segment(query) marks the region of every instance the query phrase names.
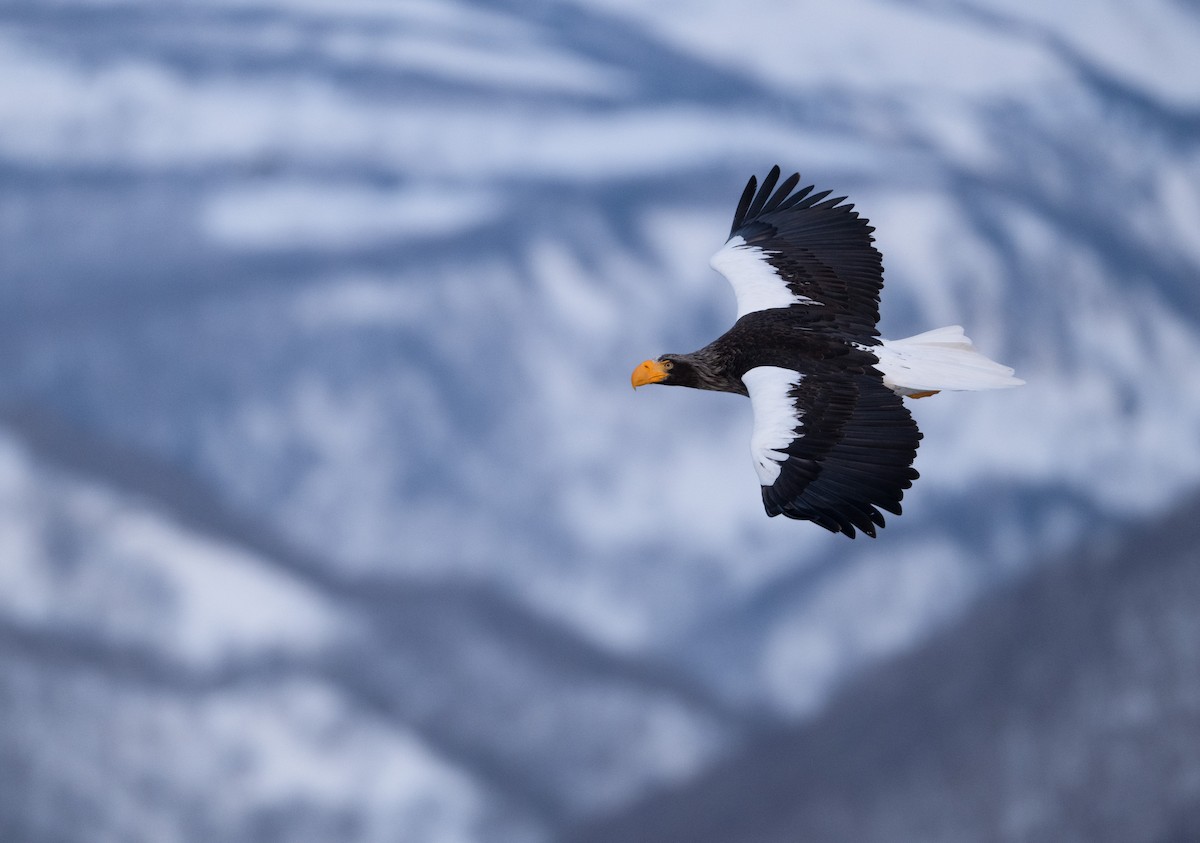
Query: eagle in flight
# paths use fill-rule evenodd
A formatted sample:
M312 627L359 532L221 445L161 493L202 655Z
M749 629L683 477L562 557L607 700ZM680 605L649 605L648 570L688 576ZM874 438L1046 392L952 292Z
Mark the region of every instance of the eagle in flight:
M897 341L880 338L877 328L883 269L870 224L840 197L827 200L830 191L813 193L813 185L796 191L799 173L779 183L780 169L776 165L759 186L751 175L735 213L729 238L710 264L730 281L737 298L737 319L731 329L704 348L688 354L666 354L638 365L630 377L634 387L658 383L748 395L755 416L750 448L767 515L807 520L853 538L858 530L873 538L885 522L880 509L899 515L903 493L919 475L912 465L922 435L901 398L923 398L944 390L981 390L1022 385L1012 370L978 353L959 325L942 328Z

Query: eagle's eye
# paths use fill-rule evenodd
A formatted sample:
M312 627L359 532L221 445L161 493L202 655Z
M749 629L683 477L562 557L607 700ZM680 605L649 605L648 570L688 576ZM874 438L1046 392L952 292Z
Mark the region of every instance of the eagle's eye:
M664 370L669 370L673 368L673 362L669 360L664 360L660 362Z

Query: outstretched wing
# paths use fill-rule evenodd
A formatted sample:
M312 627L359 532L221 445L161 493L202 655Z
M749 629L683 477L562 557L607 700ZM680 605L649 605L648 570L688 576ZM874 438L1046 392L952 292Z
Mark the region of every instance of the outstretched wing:
M841 204L846 197L826 199L830 191L813 193L813 185L796 191L801 176L793 174L775 189L781 172L776 165L758 188L755 176L750 178L735 214L729 240L713 257L710 264L728 279L737 295L738 317L760 310L798 306L822 309L821 318L835 330L859 342L873 342L877 333L879 295L883 282L882 258L873 245L872 226L853 210L853 204Z
M921 434L900 397L884 386L878 374L802 374L787 368L760 365L742 376L752 403L755 423L750 447L768 515L810 520L825 528L854 538L856 529L872 537L885 521L879 509L900 515L902 494L919 475L912 467Z

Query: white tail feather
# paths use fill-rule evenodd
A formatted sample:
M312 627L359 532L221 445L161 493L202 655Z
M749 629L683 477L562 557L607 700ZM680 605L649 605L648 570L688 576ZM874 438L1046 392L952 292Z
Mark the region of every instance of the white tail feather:
M880 358L878 367L884 376L884 383L898 394L903 395L950 390L979 390L1016 387L1025 382L1013 376L1013 369L995 362L977 352L961 326L948 326L899 340L882 340L882 345L870 349Z

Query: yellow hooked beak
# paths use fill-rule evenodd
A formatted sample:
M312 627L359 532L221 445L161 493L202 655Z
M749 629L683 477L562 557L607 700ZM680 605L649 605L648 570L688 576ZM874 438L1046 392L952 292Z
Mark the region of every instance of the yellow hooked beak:
M660 382L668 377L668 372L660 361L646 360L635 368L631 376L631 383L634 388L641 386Z

